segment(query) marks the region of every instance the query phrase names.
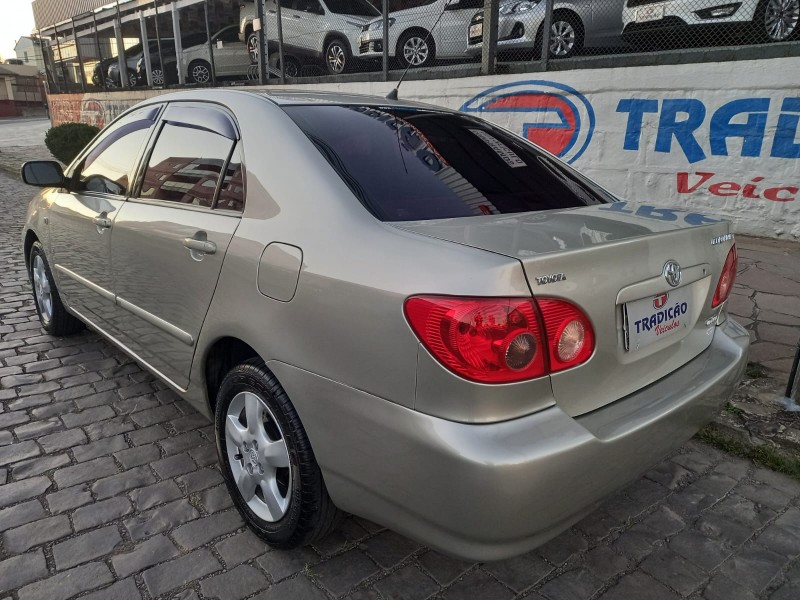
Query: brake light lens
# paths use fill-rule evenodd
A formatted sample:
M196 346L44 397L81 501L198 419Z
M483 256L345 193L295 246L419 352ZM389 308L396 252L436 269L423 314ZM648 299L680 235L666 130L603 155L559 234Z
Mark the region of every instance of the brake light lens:
M735 243L731 248L726 258L722 271L712 302L712 308L717 307L728 299L732 290L737 272L738 258Z
M416 296L406 300L404 308L407 320L418 338L437 360L453 372L469 380L484 383L508 383L541 377L553 371L572 367L587 360L594 348L594 336L589 320L577 307L564 301L551 299L541 300L513 298L487 298L432 296Z

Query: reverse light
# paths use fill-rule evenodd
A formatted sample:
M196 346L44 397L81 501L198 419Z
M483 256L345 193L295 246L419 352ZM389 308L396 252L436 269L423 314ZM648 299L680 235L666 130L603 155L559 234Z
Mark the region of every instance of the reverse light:
M728 299L734 284L737 271L738 259L735 243L731 248L726 258L719 281L716 288L712 302L712 308L717 307Z
M443 296L417 296L407 299L404 308L407 319L418 338L437 360L453 372L467 379L483 383L507 383L536 378L580 364L590 357L594 348L593 330L587 317L575 306L562 300L546 299L452 297Z

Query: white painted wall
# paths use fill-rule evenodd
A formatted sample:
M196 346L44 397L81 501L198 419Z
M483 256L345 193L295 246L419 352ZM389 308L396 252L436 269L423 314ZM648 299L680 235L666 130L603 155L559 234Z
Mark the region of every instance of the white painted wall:
M574 143L562 153L562 157L624 199L691 210L731 220L737 232L768 237L800 239L800 57L762 60L668 66L636 67L405 82L400 89L401 98L472 111L522 136L526 132L558 153L574 133ZM297 84L288 88L386 95L394 83ZM81 106L103 106L106 123L127 105L118 94L86 95ZM149 93L131 93L129 106ZM505 110L485 110L503 102ZM50 98L56 115L58 96ZM495 91L476 99L493 87ZM551 127L560 122L568 127Z

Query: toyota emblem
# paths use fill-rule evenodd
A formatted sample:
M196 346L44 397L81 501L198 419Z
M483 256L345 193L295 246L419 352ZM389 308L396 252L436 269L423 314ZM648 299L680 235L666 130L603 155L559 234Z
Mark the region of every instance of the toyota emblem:
M682 274L680 265L674 260L668 260L663 267L663 275L670 286L676 287L681 283Z

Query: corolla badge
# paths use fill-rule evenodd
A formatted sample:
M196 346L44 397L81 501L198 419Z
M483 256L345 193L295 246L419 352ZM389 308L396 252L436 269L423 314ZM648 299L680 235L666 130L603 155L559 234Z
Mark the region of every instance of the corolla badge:
M462 105L460 110L464 112L493 113L488 119L518 133L524 137L567 162L572 163L580 157L589 145L595 126L595 116L593 108L585 96L570 86L548 80L528 80L489 88Z
M682 276L681 267L675 260L668 260L663 267L663 274L667 282L670 286L675 287L680 284Z

